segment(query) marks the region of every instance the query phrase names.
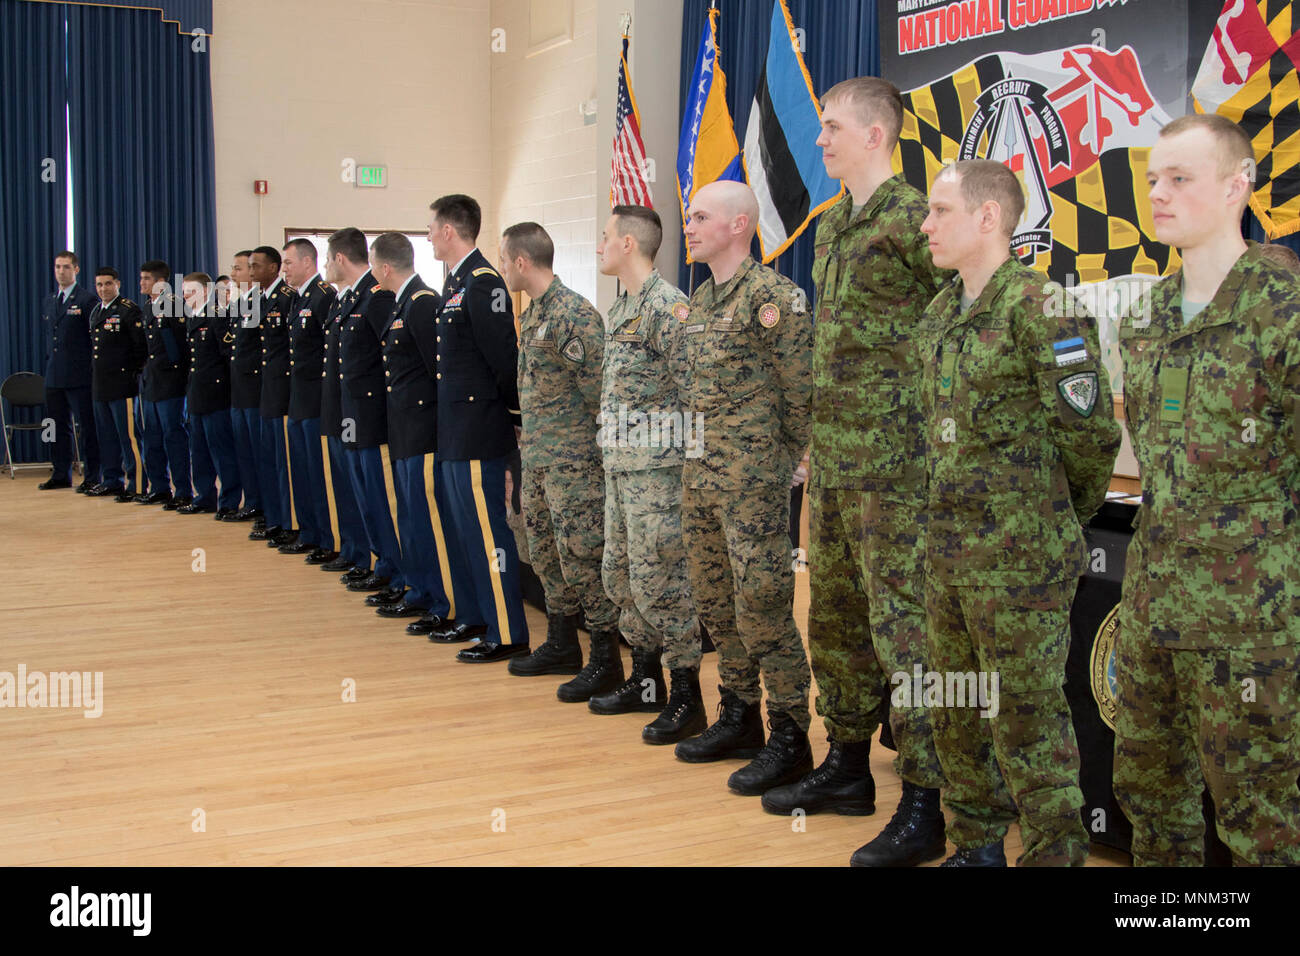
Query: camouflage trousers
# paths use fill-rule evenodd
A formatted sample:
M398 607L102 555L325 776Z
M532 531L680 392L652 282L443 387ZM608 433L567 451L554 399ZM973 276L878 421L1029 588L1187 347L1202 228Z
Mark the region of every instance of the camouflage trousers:
M934 573L927 575L925 587L930 668L942 675L973 672L986 677L992 691L992 675L997 674L995 707L959 706L949 699L933 711L934 740L945 778L944 802L954 815L947 834L958 848L973 848L1001 841L1011 823L1019 819L1024 851L1016 865L1083 865L1089 843L1079 814L1084 802L1079 784L1080 756L1063 687L1070 635L1069 614L1078 579L1027 586L952 586Z
M810 600L808 636L811 665L818 684L817 712L824 719L830 738L843 743L869 740L879 724L879 712L889 696L893 674L903 673L910 682L915 665L926 661L926 631L923 601L924 543L918 520L922 502L919 496L812 486L810 494ZM930 714L919 702L890 710L891 731L899 753L893 765L900 778L924 788L940 788L944 779L934 746Z
M666 668L699 670L701 659L701 643L689 579L682 528L682 483L680 466L633 472L606 472L605 541L602 569L606 593L620 609L619 629L635 649L660 652Z
M811 676L802 641L793 617L794 575L789 533L789 488L785 484L730 490L684 489L682 509L691 585L698 611L719 653L719 675L724 687L749 704L761 698L760 675L767 692L769 714L786 713L805 731L810 722L808 703Z
M1116 719L1114 793L1133 827L1132 853L1134 865L1203 866L1204 836L1202 793L1207 785L1215 807L1216 830L1238 865L1299 865L1300 856L1300 646L1173 649L1154 645L1141 596L1125 593L1115 651Z
M531 566L543 585L548 613L570 615L584 610L587 624L590 628L613 629L620 614L605 592L601 578L601 569L604 538L604 467L598 462L556 463L544 468L524 468L522 474L521 500Z

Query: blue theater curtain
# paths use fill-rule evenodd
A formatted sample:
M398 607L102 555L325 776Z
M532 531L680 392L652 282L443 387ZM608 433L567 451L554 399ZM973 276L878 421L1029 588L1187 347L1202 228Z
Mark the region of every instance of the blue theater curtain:
M794 26L803 29L806 41L804 58L818 96L845 77L879 74L877 0L787 0ZM727 99L742 148L753 98L766 53L773 0L720 0L719 41L722 67L727 77ZM701 36L707 25L708 0L684 0L679 123ZM815 220L789 250L772 265L799 284L813 301L812 272ZM689 291L691 272L682 255L678 284ZM708 277L706 265L695 265L695 285Z
M54 289L53 254L64 248L66 234L67 152L65 107L66 97L63 11L59 5L4 1L0 5L0 380L17 371L44 373L45 333L40 316L42 298ZM48 450L30 433L16 434L15 459L23 461L48 460ZM34 415L15 415L21 421L34 421Z

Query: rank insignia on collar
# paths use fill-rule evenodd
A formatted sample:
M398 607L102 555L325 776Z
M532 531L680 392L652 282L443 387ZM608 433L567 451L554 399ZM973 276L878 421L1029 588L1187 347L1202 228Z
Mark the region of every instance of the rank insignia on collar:
M773 328L779 323L780 317L780 311L774 303L769 302L763 305L759 311L758 320L763 327L769 329Z
M585 357L585 348L581 339L575 336L566 343L562 350L562 354L570 360L576 363L580 363L584 361Z
M690 311L689 306L685 303L678 303L672 307L672 315L680 322L685 322L689 319Z
M1094 372L1082 372L1062 378L1058 383L1058 390L1068 405L1083 417L1090 417L1095 406L1098 395L1098 375Z

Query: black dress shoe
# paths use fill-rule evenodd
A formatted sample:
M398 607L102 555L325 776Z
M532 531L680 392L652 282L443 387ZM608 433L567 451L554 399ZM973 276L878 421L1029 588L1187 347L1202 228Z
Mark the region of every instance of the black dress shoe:
M122 492L122 487L117 485L110 485L106 483L100 483L86 493L87 495L95 497L116 496Z
M72 487L71 481L67 479L58 479L52 477L37 486L39 490L50 490L68 488Z
M221 514L215 506L205 505L192 501L176 508L177 514Z
M529 644L498 644L481 641L462 650L456 655L456 659L462 662L473 663L483 663L494 662L529 653Z
M348 590L358 592L369 592L382 591L388 586L390 579L385 577L381 577L372 572L365 577L359 580L354 580L346 585Z
M336 554L332 559L320 565L321 570L328 572L350 571L353 566L349 560Z
M328 564L337 559L338 553L334 551L327 551L323 549L317 548L310 553L306 559L306 563L313 565L323 565Z
M254 519L253 524L253 528L256 530L267 530L267 523L265 517L259 513Z
M88 494L95 486L91 484L88 480L84 480L74 488L74 491L79 494Z
M268 530L266 539L268 548L279 548L286 544L290 544L296 540L298 536L298 532L291 529L280 529L274 532Z
M278 527L264 528L259 528L254 524L253 529L248 536L250 540L264 541L268 539L271 534L281 531Z
M222 509L218 508L215 512L213 520L226 522L235 520L234 515L237 513L231 509Z
M233 513L231 517L223 520L238 521L248 521L262 518L263 514L260 509L244 508Z
M366 606L377 607L400 604L407 588L401 587L385 587L381 590L368 596L365 600Z
M347 569L346 573L340 576L340 583L344 584L345 586L358 581L364 580L370 576L372 572L368 568L356 567L351 567Z
M168 503L163 505L163 510L176 511L183 507L192 503L193 498L186 496L173 497Z
M439 630L446 630L449 624L454 626L454 622L449 622L436 615L424 616L418 621L408 624L406 630L408 634L419 636L427 635Z
M278 548L280 553L295 555L300 555L313 553L318 549L313 545L299 540L292 542L288 542L281 544Z
M486 625L473 626L466 624L459 624L450 620L446 629L429 633L429 638L431 642L443 644L461 643L471 640L476 637L481 637L487 633Z
M138 501L142 496L136 495L126 490L122 490L116 495L114 500L120 503L130 503Z
M403 600L395 604L390 604L376 607L376 612L380 617L390 618L423 617L427 612L427 608L409 604Z

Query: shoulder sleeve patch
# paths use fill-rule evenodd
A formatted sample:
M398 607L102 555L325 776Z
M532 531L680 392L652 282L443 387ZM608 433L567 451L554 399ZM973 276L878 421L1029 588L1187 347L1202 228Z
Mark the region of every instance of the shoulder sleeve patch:
M687 303L680 302L672 307L672 315L679 321L684 323L689 319L690 313L690 309Z
M758 314L758 322L765 328L772 329L780 322L780 311L774 303L768 302L761 307Z
M581 339L576 336L567 341L562 350L562 354L571 361L575 363L582 363L585 359L585 348Z

